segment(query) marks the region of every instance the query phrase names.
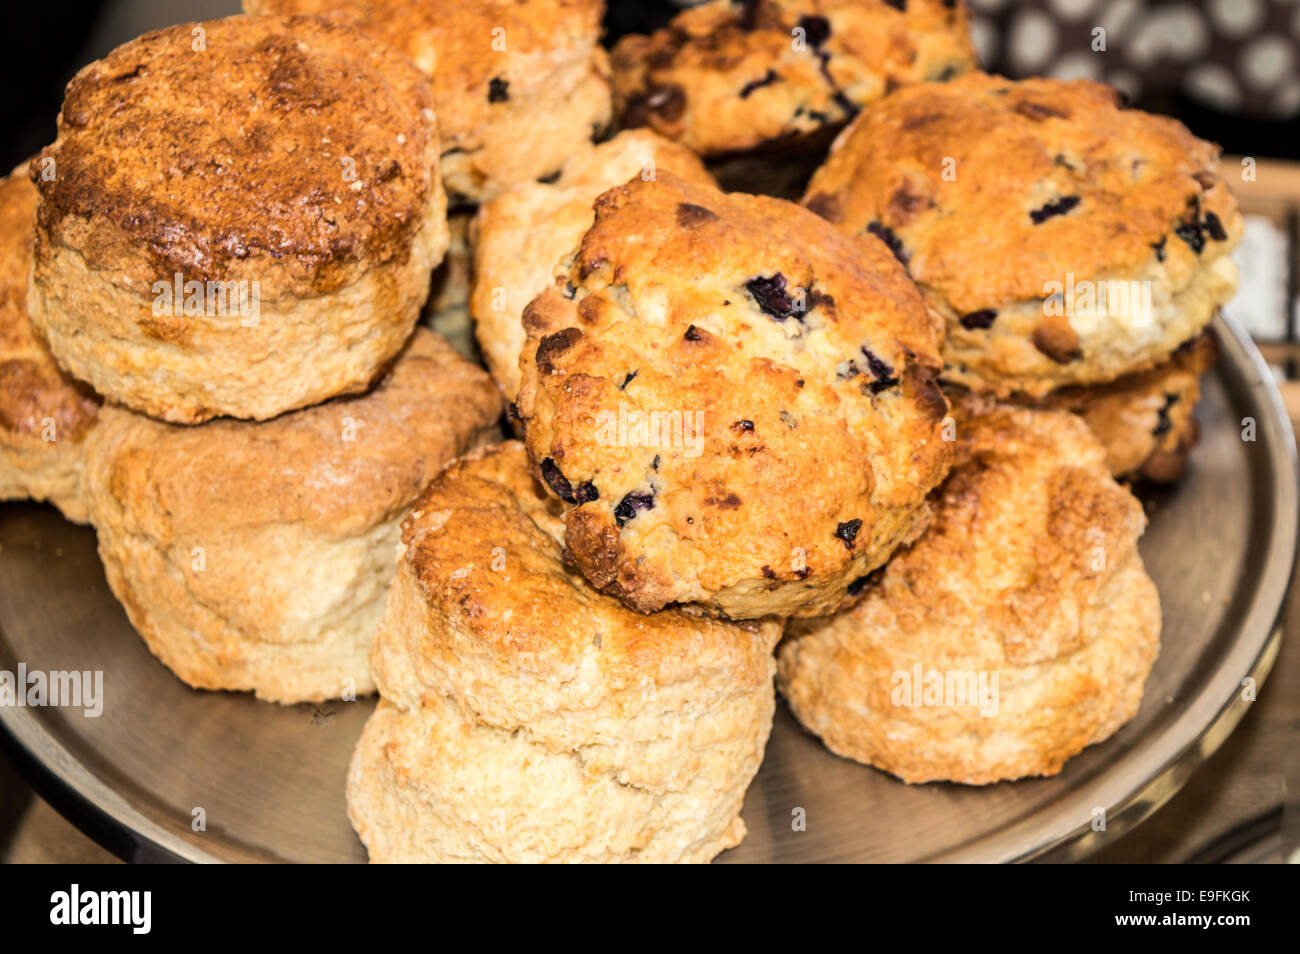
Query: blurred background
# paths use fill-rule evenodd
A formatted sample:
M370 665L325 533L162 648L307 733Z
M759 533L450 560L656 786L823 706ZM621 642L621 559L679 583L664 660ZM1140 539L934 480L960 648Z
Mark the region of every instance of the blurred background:
M1228 308L1254 335L1279 378L1293 421L1300 420L1300 357L1296 321L1300 266L1300 0L1200 0L1196 3L1117 0L971 0L974 38L984 69L1010 76L1090 77L1116 85L1139 108L1180 118L1199 136L1219 142L1228 154L1224 167L1248 216L1247 234L1237 253L1242 291ZM1300 752L1300 603L1293 595L1282 622L1292 633L1270 678L1269 687L1227 743L1164 808L1138 828L1102 849L1097 861L1256 861L1279 859L1284 828L1288 844L1300 843L1300 802L1277 767L1288 764L1294 786ZM152 28L239 13L239 0L64 0L56 5L16 4L6 9L12 51L0 60L5 97L0 97L3 170L9 170L53 140L64 86L80 67ZM0 757L0 861L112 861L112 856L74 828L23 783L14 768ZM686 0L608 0L607 39L662 27ZM1242 157L1253 159L1254 179L1241 178Z

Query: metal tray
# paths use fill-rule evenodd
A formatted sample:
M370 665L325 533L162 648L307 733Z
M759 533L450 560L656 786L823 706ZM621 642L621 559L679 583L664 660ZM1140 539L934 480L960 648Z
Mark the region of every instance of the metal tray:
M1187 477L1174 488L1146 494L1150 525L1140 547L1164 606L1163 645L1138 716L1113 738L1070 761L1060 776L973 789L944 783L909 787L882 773L831 755L780 706L764 764L745 801L748 838L721 861L996 861L1079 858L1160 807L1244 715L1243 679L1263 683L1281 639L1275 625L1291 575L1297 538L1297 475L1294 436L1270 373L1246 335L1228 318L1215 324L1222 351L1199 411L1202 439ZM93 531L67 524L51 507L0 505L0 668L104 670L103 716L86 719L78 709L0 708L11 752L40 792L108 848L131 860L345 862L366 859L345 815L344 778L351 749L374 702L278 707L241 694L189 690L149 654L109 592L97 559ZM1242 441L1243 417L1256 421L1256 441ZM806 814L806 831L793 831L792 818L798 807ZM206 814L206 831L191 830L196 807ZM1093 830L1094 810L1105 809L1106 831Z

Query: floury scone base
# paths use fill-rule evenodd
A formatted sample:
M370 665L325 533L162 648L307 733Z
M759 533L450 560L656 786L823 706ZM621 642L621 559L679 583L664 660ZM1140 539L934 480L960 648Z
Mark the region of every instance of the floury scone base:
M1078 857L1119 836L1171 794L1246 712L1239 685L1249 675L1262 685L1277 647L1273 626L1291 576L1297 511L1294 440L1267 371L1244 335L1220 318L1215 325L1222 356L1206 379L1198 416L1203 436L1179 485L1145 499L1149 526L1138 547L1165 606L1163 644L1136 717L1103 745L1090 747L1069 762L1058 777L975 788L951 785L905 786L883 773L832 755L798 725L779 700L763 764L744 798L745 841L717 858L721 862L979 860ZM106 672L103 716L85 719L76 711L0 708L0 722L54 786L67 795L73 820L112 832L115 850L138 860L364 862L367 854L347 819L344 793L348 763L375 701L271 706L242 694L191 691L151 656L109 593L90 529L69 524L50 507L6 503L0 519L0 669L24 659L30 668L78 667ZM199 796L208 814L208 832L191 832L191 812ZM1107 832L1092 832L1093 810L1105 807ZM1242 441L1243 417L1255 419L1255 441Z

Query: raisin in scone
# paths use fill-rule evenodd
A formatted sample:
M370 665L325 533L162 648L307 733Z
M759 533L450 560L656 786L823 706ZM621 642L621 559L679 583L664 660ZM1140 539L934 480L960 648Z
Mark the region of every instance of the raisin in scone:
M571 255L565 282L542 293L523 313L527 339L517 406L536 473L568 507L565 534L566 551L591 582L644 613L681 601L735 619L828 613L855 596L867 575L924 527L926 495L947 470L952 445L941 438L947 403L936 382L941 325L881 243L843 235L804 209L778 199L720 192L661 171L654 182L638 177L598 198L594 224Z
M565 164L555 183L522 183L480 207L474 223L474 265L470 307L475 323L475 332L487 365L509 399L519 390L519 358L526 338L520 318L526 305L544 289L556 283L556 268L577 246L594 219L593 202L602 193L638 175L654 178L662 168L697 183L712 184L711 178L696 154L647 130L628 130L597 146L579 152Z
M243 0L249 13L322 13L359 28L401 50L432 79L443 149L441 168L452 205L482 202L515 183L540 179L555 173L578 145L604 132L610 122L611 108L608 57L599 42L604 3L598 0L279 0Z
M404 523L397 574L371 656L381 699L354 751L347 786L349 815L373 862L704 862L743 839L742 801L763 756L774 710L772 651L781 631L779 621L728 623L673 610L646 617L597 592L563 561L561 508L531 477L523 446L514 442L482 450L452 465L423 494Z
M910 0L906 3L877 0L713 0L680 12L667 27L649 35L626 35L613 47L612 62L616 108L623 126L646 126L709 157L767 147L789 148L805 140L819 139L853 118L860 108L900 86L927 80L942 80L975 68L976 60L969 36L969 15L964 3L951 0Z
M219 415L262 420L339 395L365 391L402 348L413 329L448 240L432 93L426 78L396 51L354 30L313 17L279 18L238 16L143 34L81 70L68 85L55 140L31 166L39 194L29 312L60 365L107 398L155 418L196 424Z
M830 156L809 184L804 203L848 234L873 234L892 249L948 324L944 378L978 391L1038 398L1057 388L1103 382L1162 363L1180 346L1199 335L1237 286L1231 252L1242 235L1243 219L1218 166L1218 147L1196 138L1175 120L1123 108L1115 90L1095 82L1030 79L1017 82L974 73L949 83L911 86L873 105L836 141Z
M383 610L402 519L422 489L450 460L496 436L501 397L488 375L456 354L445 340L419 328L386 377L367 395L337 399L259 423L222 419L195 426L172 425L107 405L86 444L85 492L108 582L150 650L189 686L206 689L251 690L260 698L283 703L315 701L374 691L368 658L371 636Z
M0 500L31 499L53 503L72 521L86 522L86 510L80 487L83 442L96 421L100 401L91 389L63 373L31 326L26 307L37 193L29 180L26 162L0 181Z
M1054 393L1044 402L1048 407L1068 409L1082 416L1106 450L1108 466L1116 478L1168 483L1181 478L1191 451L1200 436L1194 411L1200 397L1200 377L1213 365L1217 353L1214 339L1206 334L1179 349L1171 359L1150 370L1125 376L1111 383L1089 387L1069 388Z
M933 523L920 539L888 564L857 606L827 619L794 621L778 653L778 685L799 720L838 754L881 768L909 782L947 780L977 785L1029 776L1052 775L1083 748L1107 738L1137 713L1146 679L1158 652L1161 615L1156 587L1145 571L1136 546L1146 521L1140 503L1109 476L1103 449L1079 418L1066 412L995 406L958 414L959 462L936 495Z

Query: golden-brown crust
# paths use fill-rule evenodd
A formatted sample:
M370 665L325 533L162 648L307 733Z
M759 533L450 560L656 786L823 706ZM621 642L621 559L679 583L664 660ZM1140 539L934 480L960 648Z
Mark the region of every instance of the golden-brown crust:
M1158 650L1160 611L1156 588L1143 569L1135 544L1146 523L1140 503L1109 477L1103 449L1079 418L1071 414L968 402L955 409L960 446L959 462L936 496L932 526L911 548L896 555L859 605L837 616L794 624L777 660L779 684L800 720L839 754L878 766L910 782L945 779L974 784L1058 772L1068 757L1111 734L1137 711L1143 683ZM940 685L965 673L983 674L988 694L975 702L943 697L925 700L913 676L916 669Z
M598 44L604 0L548 0L544 3L501 0L244 0L245 11L258 14L319 13L367 32L402 52L432 79L444 154L444 173L453 202L487 200L505 187L554 173L576 142L589 139L608 125L611 110L607 58Z
M0 439L38 438L46 427L44 419L53 419L60 440L80 442L95 421L100 403L93 392L61 373L44 344L31 327L26 308L28 275L31 267L32 231L37 195L28 178L26 162L0 181Z
M805 204L851 235L871 231L891 243L933 306L949 320L945 378L979 390L1040 397L1055 387L1104 381L1155 365L1201 330L1236 285L1229 254L1241 235L1243 220L1217 165L1218 147L1193 137L1180 122L1122 108L1115 91L1098 83L1035 78L1016 82L973 73L949 83L913 85L873 105L842 135L806 190ZM1150 313L1121 310L1092 321L1051 307L1055 290L1111 282L1145 283L1152 300Z
M69 84L59 122L59 137L31 167L40 195L38 242L73 242L92 266L127 270L146 286L177 273L202 281L255 277L263 283L262 296L320 294L348 284L356 267L406 258L436 182L437 134L428 80L398 53L344 26L314 17L268 18L240 17L179 25L142 35L81 70ZM40 175L46 159L53 160L53 177Z
M350 814L374 861L703 861L737 842L745 829L737 817L745 788L758 767L772 718L772 650L781 632L779 621L728 623L672 610L646 617L594 589L562 560L562 522L558 506L532 479L523 445L512 441L473 453L451 465L422 495L403 524L398 573L371 657L383 699L355 754L348 789Z
M421 328L386 377L365 396L335 400L260 423L224 419L190 427L163 423L116 407L106 407L86 446L86 495L110 585L151 650L187 683L200 688L254 690L260 697L281 702L324 699L374 688L365 657L393 570L399 523L420 490L449 460L495 435L502 401L489 376L457 355L442 338Z
M969 15L964 3L945 0L913 0L905 4L873 0L715 0L681 11L667 27L648 36L628 35L619 40L611 54L617 107L623 126L647 126L708 156L766 147L788 149L824 135L853 117L859 108L901 85L957 75L977 65L969 34Z
M576 252L567 279L574 297L550 288L525 309L526 344L518 405L536 472L573 506L566 518L566 548L590 581L645 613L683 600L735 618L827 612L839 606L853 585L924 524L923 498L947 470L951 447L940 438L945 403L935 384L939 329L900 267L878 243L844 238L811 214L778 199L722 193L661 171L653 182L637 178L597 199L595 222Z
M712 185L712 181L701 160L689 150L646 130L628 130L597 146L580 151L567 161L555 183L522 183L480 207L475 220L473 284L470 303L477 337L488 365L508 398L513 398L519 390L519 359L526 336L521 321L522 311L533 298L556 280L555 273L562 260L576 248L594 219L593 205L597 196L637 175L654 175L663 168L687 180Z
M112 464L103 474L100 489L131 511L162 510L171 534L197 534L216 525L249 527L275 523L301 523L333 534L373 525L406 507L446 461L463 451L467 435L493 427L501 409L500 397L485 374L458 356L444 338L419 328L391 370L368 394L337 399L261 423L220 419L198 426L171 425L118 409L104 412L105 434L93 450Z
M1079 413L1106 449L1108 467L1119 479L1144 479L1161 484L1178 480L1185 470L1189 454L1200 436L1194 411L1200 395L1200 378L1216 361L1217 348L1213 338L1205 334L1179 349L1170 360L1148 371L1132 374L1105 385L1064 389L1052 395L1044 405Z
M28 279L32 256L32 236L37 194L27 176L26 162L0 181L0 499L31 498L54 501L73 520L84 521L85 513L78 486L81 466L81 443L97 419L100 401L91 389L63 374L32 327L26 309Z

